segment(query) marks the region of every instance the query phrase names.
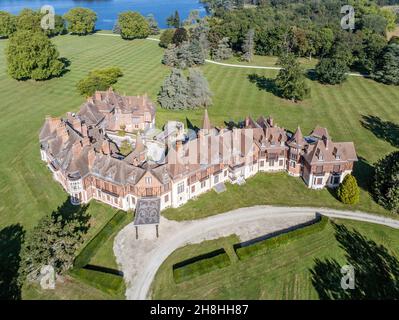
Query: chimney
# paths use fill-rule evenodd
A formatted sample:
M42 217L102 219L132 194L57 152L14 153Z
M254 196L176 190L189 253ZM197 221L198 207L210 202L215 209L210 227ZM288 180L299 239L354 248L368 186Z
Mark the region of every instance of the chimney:
M82 129L81 127L81 123L80 120L75 117L72 118L72 123L71 123L74 130L80 133L81 133Z
M81 141L77 141L73 144L72 149L73 158L77 158L80 154L83 148L82 145Z
M67 130L65 126L65 124L62 124L58 126L56 130L57 130L57 136L61 138L62 138L62 142L63 144L67 142L69 135Z
M87 136L83 138L82 141L82 146L84 147L90 145L90 141L89 136L88 138Z
M86 123L82 123L81 128L81 132L83 137L88 137L88 129Z
M101 92L97 91L95 93L95 100L97 101L101 101L102 99Z
M179 155L182 150L182 141L180 140L176 140L176 151Z
M102 148L101 149L103 153L103 154L108 155L110 154L110 145L109 141L105 140L104 140L102 144Z
M91 169L93 167L96 156L96 153L94 149L90 149L88 152L88 168Z
M269 118L267 120L268 124L269 122L270 127L273 127L274 125L274 121L272 117L270 115Z
M50 130L51 132L57 129L57 128L61 122L59 118L52 118L51 116L47 115L45 119L46 119L46 122L48 122L50 127Z
M93 97L87 97L87 102L93 104L94 102Z

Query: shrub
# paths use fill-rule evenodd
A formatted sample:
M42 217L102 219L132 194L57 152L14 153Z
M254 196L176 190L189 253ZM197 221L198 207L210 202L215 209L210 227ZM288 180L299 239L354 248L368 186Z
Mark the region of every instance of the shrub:
M168 29L164 31L163 31L160 37L159 47L167 48L170 44L172 44L173 37L175 32L175 29Z
M388 155L384 158L378 161L375 165L374 182L373 180L372 191L373 195L377 202L383 206L387 209L395 213L399 213L399 150Z
M95 28L95 24L97 20L97 16L95 12L89 9L76 7L70 10L63 16L67 22L67 27L69 32L73 34L82 35L86 35L94 32Z
M360 194L360 190L357 183L356 178L352 175L348 174L350 175L345 176L344 180L343 181L338 188L337 192L337 196L340 201L345 204L349 204L351 205L355 204L359 202Z
M172 40L172 43L176 45L179 45L184 42L189 40L188 33L186 29L184 28L179 28L175 30Z
M220 269L230 265L230 260L227 254L224 249L220 249L185 261L184 261L173 266L173 275L176 283L180 283L210 272L214 270Z
M316 74L319 81L324 84L333 84L331 85L339 84L346 80L347 76L347 72L349 72L349 68L346 64L342 59L334 58L322 58L316 67Z
M8 12L0 11L0 38L7 38L14 32L16 28L15 23L15 17L9 13Z
M142 15L137 12L128 11L120 14L118 18L118 23L120 30L121 37L124 39L130 39L128 40L145 38L150 35L150 31L149 22Z
M328 218L324 216L320 216L322 217L315 222L310 225L285 233L276 236L265 240L260 241L250 245L242 247L236 247L235 251L239 259L242 260L247 259L247 258L264 254L269 250L280 246L288 243L299 238L322 231L328 223Z
M77 88L80 94L84 96L91 96L97 91L103 91L108 89L112 85L116 83L119 77L123 76L122 72L119 68L115 67L110 68L95 70L91 71L88 75L88 77L81 80L77 83Z

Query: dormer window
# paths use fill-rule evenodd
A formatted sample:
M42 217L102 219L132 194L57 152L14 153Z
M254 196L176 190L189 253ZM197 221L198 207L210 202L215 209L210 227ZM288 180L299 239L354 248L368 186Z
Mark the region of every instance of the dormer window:
M152 181L152 178L151 177L147 177L146 176L145 181L147 185L151 185Z
M335 160L340 160L341 158L340 154L337 148L335 146L333 152L333 153L335 157Z
M324 159L323 155L320 149L317 149L316 154L316 156L319 161L323 161Z

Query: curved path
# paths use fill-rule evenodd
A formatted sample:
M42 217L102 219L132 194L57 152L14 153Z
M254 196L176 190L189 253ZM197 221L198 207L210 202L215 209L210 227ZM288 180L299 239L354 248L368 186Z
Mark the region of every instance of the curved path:
M149 299L151 285L157 271L166 258L177 249L191 243L199 243L205 240L215 239L237 233L241 241L245 241L313 219L316 213L320 213L329 217L362 221L383 225L399 229L399 220L397 220L362 212L343 211L321 208L274 207L270 206L258 206L249 208L243 208L198 220L181 222L171 221L161 217L161 222L159 227L160 237L156 239L135 239L135 230L133 224L126 226L117 236L114 243L114 252L118 263L122 268L127 286L126 295L127 299Z
M264 66L248 65L232 64L219 62L208 59L204 60L208 63L227 67L239 68L254 69L276 70L280 70L283 68L279 67ZM363 77L369 77L369 76L365 74L355 73L347 73L348 76ZM96 33L93 35L108 36L113 36L120 37L120 35L116 34L110 34ZM156 38L147 37L146 40L154 41L156 42L160 42L160 40ZM309 71L314 71L314 69L309 69Z

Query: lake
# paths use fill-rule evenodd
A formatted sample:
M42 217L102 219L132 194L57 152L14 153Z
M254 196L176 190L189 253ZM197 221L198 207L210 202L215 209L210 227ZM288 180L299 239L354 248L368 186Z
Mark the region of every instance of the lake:
M44 5L52 5L55 9L56 14L63 14L73 7L82 7L89 8L96 12L98 17L96 28L101 29L111 30L115 23L120 12L130 10L139 12L143 15L153 14L161 28L166 28L166 20L175 10L179 11L181 19L186 19L190 11L195 9L200 10L201 17L206 15L205 10L198 0L46 0L0 0L0 11L7 11L17 15L23 8L39 9Z

